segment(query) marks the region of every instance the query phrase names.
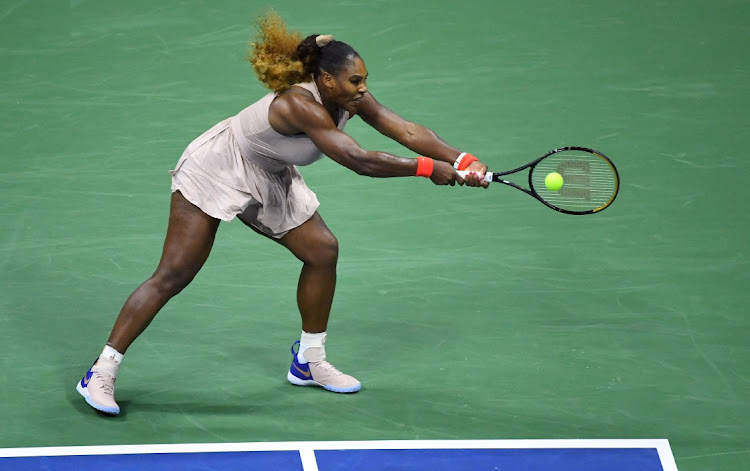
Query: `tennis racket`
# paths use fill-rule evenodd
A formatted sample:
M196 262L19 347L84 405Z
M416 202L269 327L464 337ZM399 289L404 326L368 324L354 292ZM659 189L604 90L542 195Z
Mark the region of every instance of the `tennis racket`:
M533 197L552 209L567 214L580 215L597 213L609 207L615 199L619 190L619 177L616 167L610 159L600 152L586 147L569 146L555 149L545 154L532 162L512 170L501 172L486 172L484 181L504 184L520 190ZM505 179L506 176L519 172L528 169L528 189ZM557 190L551 190L545 184L545 178L554 171L562 176L562 186ZM470 173L466 171L457 172L463 177Z

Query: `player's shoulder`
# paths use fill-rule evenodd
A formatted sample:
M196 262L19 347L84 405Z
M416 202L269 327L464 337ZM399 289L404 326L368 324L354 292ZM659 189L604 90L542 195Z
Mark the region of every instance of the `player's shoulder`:
M307 99L311 99L315 100L314 94L311 91L304 87L299 85L293 85L288 88L279 94L279 96L284 96L292 98Z
M311 127L325 127L329 125L331 120L326 110L315 98L311 92L303 88L293 86L278 95L271 104L269 110L269 120L273 128L282 134L292 134L304 131Z
M272 102L271 107L277 111L283 113L305 114L318 112L323 109L322 105L318 103L312 92L304 88L296 86L292 86L278 95Z

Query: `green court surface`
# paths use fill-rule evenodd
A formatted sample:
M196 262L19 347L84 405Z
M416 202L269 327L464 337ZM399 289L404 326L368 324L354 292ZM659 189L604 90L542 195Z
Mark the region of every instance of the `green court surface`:
M368 66L370 91L387 106L482 159L494 170L514 168L562 144L599 148L617 163L623 183L618 200L602 214L580 217L557 214L517 190L498 185L485 190L433 186L427 179L367 179L325 159L301 171L321 201L320 212L340 241L339 282L329 330L328 359L363 382L363 391L350 397L290 386L285 379L290 347L301 331L294 297L300 265L288 252L235 222L222 225L210 260L191 286L170 302L126 355L116 388L123 414L113 419L95 414L73 388L100 351L124 299L156 268L166 227L171 170L188 142L221 119L231 116L265 93L244 58L254 18L270 4L237 1L121 2L12 0L0 2L0 347L0 447L324 440L668 438L680 471L750 469L750 346L747 190L750 93L750 3L743 1L471 1L279 2L273 5L295 31L331 34L354 45ZM364 148L414 156L355 119L346 128Z

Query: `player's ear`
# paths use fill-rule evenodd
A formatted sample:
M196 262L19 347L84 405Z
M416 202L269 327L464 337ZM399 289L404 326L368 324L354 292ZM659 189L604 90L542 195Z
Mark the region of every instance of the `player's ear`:
M334 87L335 83L334 77L329 73L326 71L322 71L321 76L320 76L322 80L323 85L330 89Z

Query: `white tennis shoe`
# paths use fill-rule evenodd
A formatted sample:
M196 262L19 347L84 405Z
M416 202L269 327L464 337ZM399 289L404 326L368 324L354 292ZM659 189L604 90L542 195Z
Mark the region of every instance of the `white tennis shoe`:
M303 386L318 386L330 391L338 393L353 393L361 390L361 383L351 376L343 373L326 361L325 351L324 347L313 347L307 348L301 356L295 351L294 347L299 345L299 340L292 345L292 350L293 359L287 376L287 380L294 385ZM299 356L303 357L304 362L300 360Z
M114 398L114 385L119 366L115 361L107 358L99 358L76 386L76 390L80 393L91 407L100 411L112 415L119 415L120 409Z

